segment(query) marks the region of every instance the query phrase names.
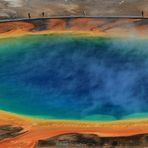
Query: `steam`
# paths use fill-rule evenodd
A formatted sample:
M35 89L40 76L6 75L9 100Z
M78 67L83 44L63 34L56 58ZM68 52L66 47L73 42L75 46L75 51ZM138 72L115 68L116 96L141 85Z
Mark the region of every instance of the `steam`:
M21 7L22 5L22 0L5 0L3 1L9 2L9 6L12 7Z
M0 65L1 63L0 75L1 85L3 83L8 84L8 89L11 85L17 88L7 90L4 95L2 91L0 94L4 98L11 98L13 93L16 98L17 93L19 99L16 100L18 104L19 100L21 105L24 106L25 110L21 106L20 110L25 113L26 107L31 113L38 114L40 109L44 115L54 116L61 119L65 117L75 119L81 119L97 115L110 115L120 119L129 114L148 112L147 106L148 102L148 44L146 40L137 38L121 39L104 39L98 38L90 39L86 38L60 37L53 37L34 37L18 41L16 45L14 41L9 42L10 47L14 47L14 43L17 47L16 53L10 53L4 59L4 54L1 53ZM11 104L7 104L12 108L15 103ZM22 104L20 100L24 102ZM3 49L2 51L7 51Z

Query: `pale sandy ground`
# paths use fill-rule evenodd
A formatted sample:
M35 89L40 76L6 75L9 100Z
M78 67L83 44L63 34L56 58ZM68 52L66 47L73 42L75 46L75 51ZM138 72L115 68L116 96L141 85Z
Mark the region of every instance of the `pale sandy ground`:
M30 12L32 17L40 17L42 12L44 11L45 12L45 16L59 16L66 15L70 16L71 15L84 15L99 16L103 16L110 15L108 16L116 15L114 16L123 15L141 15L141 13L142 9L145 13L145 15L148 15L148 0L0 0L0 18L22 18L27 17L27 13Z

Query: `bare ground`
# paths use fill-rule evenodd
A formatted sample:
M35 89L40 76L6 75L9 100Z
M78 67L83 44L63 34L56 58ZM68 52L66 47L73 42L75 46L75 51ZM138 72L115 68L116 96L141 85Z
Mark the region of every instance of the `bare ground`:
M137 15L135 16L141 15L141 11L143 10L145 15L148 15L148 0L43 0L1 0L0 3L0 18L21 18L28 17L27 14L30 13L32 18L33 17L40 17L43 11L44 13L45 11L45 16L62 16L81 15L100 16L110 16L115 15L113 16L126 15Z

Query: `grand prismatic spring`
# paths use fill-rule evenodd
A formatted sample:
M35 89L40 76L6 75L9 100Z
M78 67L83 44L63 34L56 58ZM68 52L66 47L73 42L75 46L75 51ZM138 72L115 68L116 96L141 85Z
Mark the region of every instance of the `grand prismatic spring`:
M147 52L148 43L146 39L126 39L91 37L83 37L68 35L38 35L34 36L27 36L16 38L1 40L0 45L0 83L0 99L0 109L21 114L44 117L50 119L93 120L116 120L125 118L133 114L138 115L137 118L147 114L148 110L148 98L147 100L148 93L147 89L148 81L148 50Z
M68 32L64 27L62 20L50 20L50 23L44 24L44 28L40 28L35 21L31 23L27 22L13 22L1 23L0 54L0 107L2 119L1 124L10 124L16 126L21 126L27 131L23 137L29 141L21 145L21 147L32 147L37 140L60 134L71 132L91 133L95 133L106 136L106 135L115 136L136 134L148 132L148 123L147 119L148 115L148 44L145 26L148 24L142 20L117 20L114 22L108 22L110 28L114 28L111 32L107 32L108 27L104 27L101 32L98 26L99 22L102 26L104 20L99 20L83 19L79 20L75 19L68 27ZM133 24L138 21L142 23L134 28L134 33L128 34L126 30L129 23ZM10 146L14 147L24 140L16 138L16 143L10 144L1 141L2 146ZM125 24L125 28L117 28L118 24ZM86 31L80 27L80 23L85 24ZM52 30L45 27L52 25ZM98 22L97 27L92 25ZM11 29L7 31L6 26ZM33 134L38 135L36 138ZM29 131L32 135L28 134ZM20 35L18 37L18 31Z

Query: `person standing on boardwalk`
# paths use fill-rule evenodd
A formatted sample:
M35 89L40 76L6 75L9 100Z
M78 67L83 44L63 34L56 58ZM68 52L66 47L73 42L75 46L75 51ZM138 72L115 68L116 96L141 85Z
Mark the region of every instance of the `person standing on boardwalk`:
M46 16L45 15L44 11L43 13L42 11L42 17Z
M30 19L31 18L31 14L29 12L28 14L28 18Z
M142 11L142 17L144 17L144 11Z

